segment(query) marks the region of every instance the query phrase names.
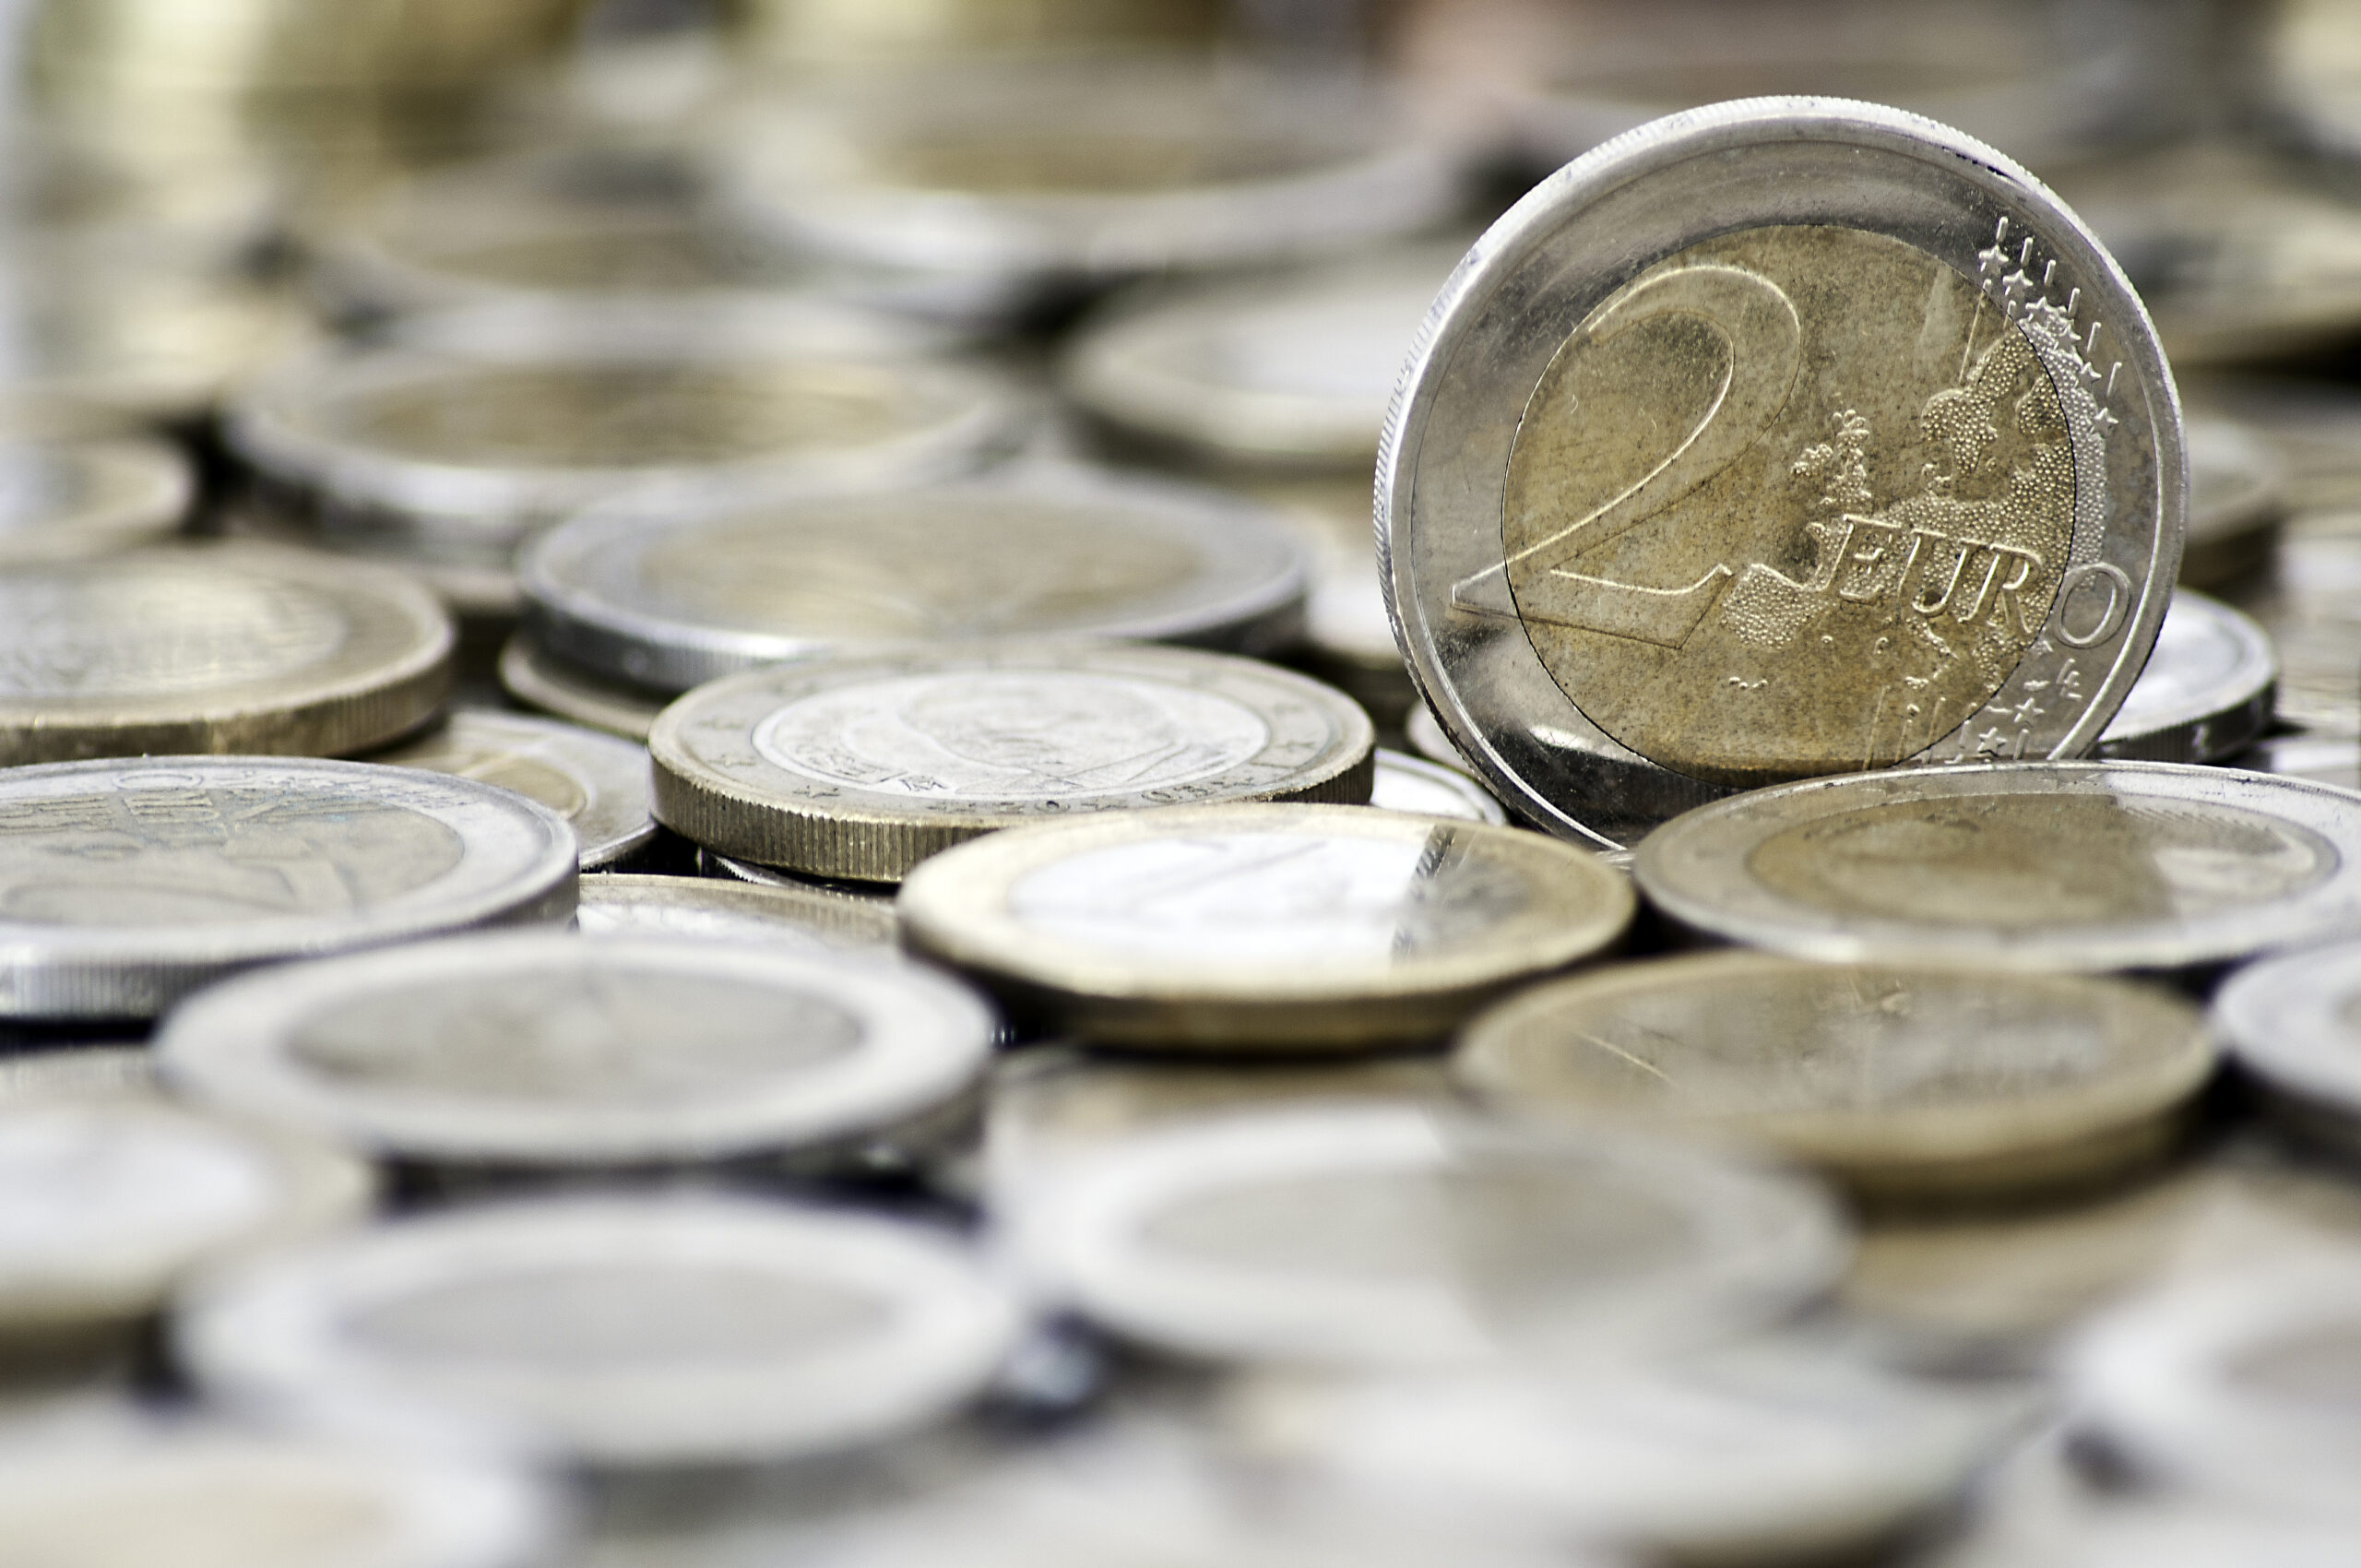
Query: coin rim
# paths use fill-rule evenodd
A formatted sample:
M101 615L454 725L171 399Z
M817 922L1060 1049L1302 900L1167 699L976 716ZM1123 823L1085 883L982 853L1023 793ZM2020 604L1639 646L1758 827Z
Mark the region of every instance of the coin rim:
M2237 650L2233 667L2217 684L2157 715L2154 722L2137 731L2123 731L2119 708L2091 754L2099 759L2209 763L2232 755L2252 744L2271 724L2279 671L2276 650L2267 632L2248 614L2194 589L2176 588L2167 611L2187 605L2225 636ZM2138 691L2136 683L2126 702Z

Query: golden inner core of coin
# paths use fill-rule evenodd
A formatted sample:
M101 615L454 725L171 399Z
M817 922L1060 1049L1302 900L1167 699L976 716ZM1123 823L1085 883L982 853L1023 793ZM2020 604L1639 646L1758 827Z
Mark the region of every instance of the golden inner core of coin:
M1991 700L2047 622L2071 539L2076 477L2058 392L2028 339L1963 275L1907 243L1844 227L1783 226L1743 231L1691 247L1648 268L1594 310L1559 349L1530 397L1507 466L1503 522L1506 587L1537 656L1567 697L1610 735L1662 766L1714 781L1742 784L1884 766L1924 751Z

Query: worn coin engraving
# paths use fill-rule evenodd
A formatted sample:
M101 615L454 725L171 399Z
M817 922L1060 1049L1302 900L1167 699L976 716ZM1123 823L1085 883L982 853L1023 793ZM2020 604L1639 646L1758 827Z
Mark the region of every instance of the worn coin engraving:
M0 580L0 624L10 629L0 640L0 696L136 697L194 692L292 675L326 661L344 645L350 628L336 600L305 583L222 572L203 560L178 562L152 557L135 564L117 563L100 575L80 568L19 568Z

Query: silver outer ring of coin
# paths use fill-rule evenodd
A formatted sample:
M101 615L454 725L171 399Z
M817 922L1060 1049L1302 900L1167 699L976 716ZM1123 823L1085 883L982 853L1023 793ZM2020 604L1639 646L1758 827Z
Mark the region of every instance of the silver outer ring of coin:
M1243 1113L1142 1134L1075 1163L1062 1179L1010 1193L1003 1241L1019 1271L1123 1336L1186 1356L1363 1368L1480 1364L1503 1349L1477 1313L1427 1279L1405 1285L1353 1278L1323 1282L1181 1247L1158 1252L1147 1233L1171 1207L1235 1189L1365 1176L1412 1179L1448 1172L1459 1147L1499 1143L1593 1166L1680 1206L1701 1233L1683 1265L1650 1288L1629 1289L1613 1319L1620 1333L1590 1335L1609 1357L1633 1348L1633 1338L1668 1344L1761 1323L1813 1299L1842 1269L1849 1247L1833 1206L1816 1183L1679 1144L1592 1129L1578 1139L1501 1130L1414 1107L1335 1106Z
M418 728L440 710L451 686L457 636L450 617L427 588L393 568L328 561L282 547L235 543L174 546L19 566L10 586L24 588L34 573L97 579L154 568L266 580L333 603L346 616L345 634L324 659L332 664L350 645L354 629L367 630L384 645L375 662L323 676L301 669L206 688L116 698L112 708L98 700L73 701L73 691L0 695L0 764L53 763L93 757L209 754L312 755L346 754L380 745ZM354 611L370 618L357 626Z
M542 649L528 633L521 632L509 636L497 659L497 671L503 689L522 704L594 730L644 743L669 698L643 693L572 667Z
M1209 559L1254 559L1261 567L1252 581L1197 604L1148 615L1114 615L1071 629L1073 637L1175 642L1252 654L1268 653L1293 642L1299 630L1311 575L1307 549L1287 525L1260 507L1213 491L1058 465L1025 465L991 477L905 490L834 493L718 510L656 524L630 509L600 507L544 534L522 552L516 570L526 599L526 627L541 651L596 676L675 693L757 666L841 652L849 645L818 636L714 627L611 591L594 574L652 545L767 512L788 513L806 504L827 509L874 495L951 510L967 502L1035 499L1063 511L1097 508L1196 547Z
M300 913L228 923L71 926L0 920L0 1018L152 1018L183 994L238 969L485 926L563 923L574 910L576 876L575 836L562 817L542 805L496 787L418 770L326 760L191 756L79 762L0 770L0 817L19 824L37 819L46 801L153 790L168 798L203 788L243 790L278 803L302 796L422 811L460 841L462 859L438 892L412 891L346 918Z
M2104 759L2196 763L2216 762L2248 748L2270 726L2278 675L2277 653L2267 633L2248 615L2192 590L2177 589L2142 675L2167 673L2159 667L2175 652L2174 631L2175 616L2198 628L2195 637L2230 644L2234 661L2216 682L2187 694L2183 701L2140 712L2141 686L2136 683L2098 742L2094 754Z
M1014 1302L955 1243L910 1225L739 1198L685 1194L480 1206L408 1220L214 1277L184 1297L172 1327L181 1360L203 1388L233 1407L332 1414L341 1407L385 1407L515 1430L513 1439L603 1468L780 1459L855 1446L936 1420L978 1395L1014 1344L1020 1322ZM422 1358L375 1359L351 1331L350 1318L441 1294L577 1272L635 1272L645 1278L682 1267L869 1298L875 1314L866 1343L834 1336L826 1348L785 1358L710 1356L684 1369L652 1372L643 1362L600 1376L594 1366L491 1368L462 1351L452 1383L516 1386L531 1412L500 1406L498 1393L435 1398Z
M142 1417L91 1432L9 1443L0 1473L0 1536L24 1518L73 1520L77 1544L94 1550L96 1562L133 1561L162 1540L196 1544L198 1560L211 1562L221 1538L208 1535L202 1514L217 1501L229 1507L233 1541L239 1521L253 1521L245 1534L262 1554L240 1560L256 1568L288 1568L306 1547L263 1538L289 1530L289 1519L333 1518L345 1523L344 1539L315 1543L327 1550L306 1561L366 1564L371 1568L529 1568L549 1560L565 1513L548 1487L517 1469L469 1458L336 1444L314 1434L275 1438L208 1424L172 1424ZM109 1522L120 1520L125 1534L110 1544Z
M421 319L400 342L357 350L323 350L289 362L243 394L229 411L224 434L235 452L255 469L353 527L432 541L516 541L529 530L580 508L628 495L637 506L662 511L795 485L904 481L967 471L1015 440L1031 416L1030 405L1008 385L973 365L886 351L801 324L801 313L667 307L639 312L517 305ZM791 452L718 462L602 467L477 465L402 456L337 429L334 410L358 398L426 389L476 374L527 368L758 369L766 365L806 365L896 378L906 398L939 401L946 411L931 425L855 448Z
M1372 783L1374 728L1358 706L1319 682L1256 661L1192 648L1023 643L918 650L908 654L808 662L742 673L701 685L663 711L650 735L657 817L677 833L723 856L834 879L895 883L930 855L999 829L1102 812L1248 801L1365 803ZM1258 745L1212 776L1151 787L1086 788L1077 780L1010 785L1006 794L930 797L902 775L865 786L858 778L824 773L816 762L792 768L773 725L796 705L934 680L946 686L991 675L1079 680L1210 702L1252 718L1263 733Z
M367 760L386 766L407 766L468 778L481 778L485 769L521 764L548 769L572 787L581 802L571 813L543 801L566 817L577 836L579 869L594 871L622 860L648 845L658 830L651 814L652 785L646 749L607 733L575 725L491 709L455 708L441 726L396 748L372 754ZM480 756L459 768L438 766L431 759L445 745Z
M1473 777L1457 767L1380 747L1374 754L1375 768L1370 804L1380 809L1420 814L1442 815L1495 826L1508 826L1507 811ZM1441 812L1424 810L1408 802L1413 799L1435 795L1447 796L1453 808Z
M414 1162L568 1168L688 1164L827 1146L920 1116L959 1099L983 1073L998 1022L975 991L940 972L880 955L869 962L848 955L809 955L667 938L522 932L446 939L265 970L214 986L175 1009L156 1038L159 1073L182 1096L230 1112L299 1127L342 1146ZM594 965L627 986L635 975L759 990L773 995L782 1034L814 997L857 1023L858 1046L827 1061L717 1093L614 1106L409 1086L373 1091L366 1075L304 1063L302 1031L343 1011L397 1008L401 995L461 988L479 992L553 971L572 975ZM664 1042L652 1037L635 1043L656 1056ZM583 1059L575 1070L595 1075L599 1063Z
M700 940L810 942L842 948L892 948L898 943L899 924L889 899L849 896L822 888L793 885L786 880L725 880L717 878L610 873L583 878L579 889L576 921L585 935L641 936L669 935L668 915L681 916L681 931Z
M1978 765L1845 776L1753 791L1699 809L1656 831L1634 853L1633 874L1643 893L1661 912L1694 932L1790 956L1826 961L1966 960L2033 972L2173 971L2238 960L2276 948L2308 944L2361 932L2361 820L2351 791L2283 777L2195 765L2093 762ZM1882 805L2023 795L2130 796L2183 814L2217 803L2277 820L2325 846L2336 866L2319 886L2278 905L2239 906L2204 917L2163 918L2082 932L2041 926L2017 935L1990 928L1935 926L1836 914L1778 897L1738 872L1757 846L1778 833Z
M2361 1123L2361 1036L2351 1020L2351 1004L2361 996L2361 948L2349 942L2275 956L2241 968L2214 994L2211 1015L2239 1065L2275 1092L2303 1106L2317 1107L2328 1117Z
M1611 739L1565 695L1520 635L1483 636L1450 604L1453 586L1501 564L1499 521L1510 446L1533 388L1571 329L1639 271L1707 236L1764 225L1832 224L1902 239L1970 279L1988 275L1977 260L2005 220L2010 248L2030 243L2059 310L2072 299L2076 334L2102 327L2111 348L2086 350L2061 327L2035 342L2060 396L2080 471L2105 455L2106 483L2077 482L2075 543L2047 629L1985 707L1904 766L1965 759L1987 728L2004 737L2012 757L2076 757L2092 746L2142 666L2178 566L2187 483L2177 395L2147 314L2114 260L2045 186L2011 160L1956 132L1897 110L1831 100L1774 97L1711 106L1643 125L1596 148L1537 186L1480 238L1445 286L1408 356L1382 440L1377 473L1378 550L1389 612L1416 683L1456 746L1513 811L1560 837L1613 849L1680 811L1731 791L1663 768ZM2068 660L2101 662L2082 705L2058 704L2023 732L2011 710L2035 693L2054 693ZM2066 623L2092 582L2107 588L2106 611L2087 625ZM1621 802L1629 820L1584 821L1586 803ZM2075 394L2094 369L2083 353L2121 363L2088 383L2110 402Z
M53 512L12 521L0 517L0 562L9 565L101 553L160 540L175 533L195 500L195 480L189 461L178 449L154 438L127 437L49 444L26 442L0 445L0 470L29 466L45 467L61 475L73 499Z

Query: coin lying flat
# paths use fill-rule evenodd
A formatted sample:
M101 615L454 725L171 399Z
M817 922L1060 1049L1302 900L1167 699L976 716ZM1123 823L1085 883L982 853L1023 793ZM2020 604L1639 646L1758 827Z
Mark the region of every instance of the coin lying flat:
M1018 636L1180 641L1261 653L1287 643L1299 626L1307 569L1294 535L1258 508L1214 493L1060 469L1026 469L965 483L798 497L655 524L625 511L582 517L543 537L518 562L529 628L540 649L594 675L674 693L727 673L867 643Z
M1013 1344L1017 1311L965 1251L931 1230L892 1221L722 1196L681 1194L481 1206L409 1220L220 1277L184 1299L174 1325L180 1357L213 1397L325 1421L362 1405L414 1412L420 1420L490 1431L588 1465L612 1468L776 1458L854 1446L925 1424L973 1398Z
M1529 1350L1608 1359L1762 1322L1812 1296L1840 1269L1844 1248L1832 1208L1809 1184L1672 1144L1596 1134L1561 1142L1401 1107L1323 1108L1240 1115L1133 1138L1061 1182L1015 1189L1003 1217L1016 1260L1045 1290L1127 1338L1190 1357L1382 1368L1469 1363Z
M1310 547L1311 583L1305 605L1302 643L1293 653L1311 671L1359 700L1382 724L1393 724L1418 700L1394 637L1370 540L1371 491L1366 472L1350 475L1226 475L1240 490L1275 508L1296 526Z
M29 1433L0 1447L0 1533L21 1562L93 1568L132 1568L166 1562L211 1568L528 1568L546 1560L558 1532L560 1511L554 1497L527 1477L485 1463L338 1447L309 1438L268 1438L227 1428L140 1423L101 1435L42 1443Z
M905 881L898 904L910 946L977 975L1021 1010L1044 1011L1079 1039L1112 1046L1258 1051L1355 1049L1432 1040L1501 990L1597 955L1619 938L1634 911L1629 885L1593 856L1516 830L1346 807L1259 804L1155 810L1010 830L956 848L924 863Z
M1507 814L1497 800L1461 769L1381 748L1375 754L1375 770L1370 803L1379 809L1424 815L1449 817L1500 826L1507 824Z
M2284 465L2258 434L2236 422L2217 417L2196 416L2186 422L2190 485L2188 519L2178 581L2200 588L2230 582L2265 564L2284 511Z
M2299 733L2269 738L2231 760L2231 766L2361 791L2361 738L2331 734Z
M54 765L0 773L0 1016L34 1018L151 1017L185 992L238 968L491 924L564 921L574 909L575 836L553 812L501 788L439 775L356 763L186 757Z
M306 1129L339 1144L412 1163L540 1170L687 1164L828 1152L943 1109L973 1089L984 1068L996 1022L979 998L954 980L916 966L660 939L522 933L444 940L269 970L215 986L174 1011L158 1038L160 1070L179 1093L206 1104Z
M23 1099L150 1098L159 1092L153 1075L151 1052L143 1045L71 1047L16 1052L0 1059L0 1105Z
M850 901L892 916L896 890L893 885L823 879L801 875L700 850L696 859L700 876L843 902Z
M1726 1132L1814 1166L1874 1196L1940 1196L2018 1192L2110 1176L2162 1151L2183 1108L2213 1073L2215 1043L2195 1007L2161 991L2082 977L2021 976L1932 967L1814 965L1762 955L1728 954L1619 966L1523 992L1479 1016L1460 1033L1455 1072L1500 1111L1635 1121Z
M129 438L0 445L0 563L8 565L104 552L160 540L176 530L190 507L196 485L187 457L161 441Z
M2270 725L2278 661L2269 636L2248 617L2225 604L2188 590L2177 590L2145 667L2101 737L2094 753L2101 757L2191 763L2217 761L2245 749Z
M0 763L11 765L97 756L221 752L331 754L367 749L418 727L438 708L448 687L454 636L447 615L426 591L397 575L248 546L136 551L88 560L21 564L0 574Z
M727 883L709 878L611 873L584 879L575 913L577 927L587 936L679 936L708 941L744 942L803 951L893 947L898 942L898 925L888 901L849 898L825 891Z
M591 673L549 654L527 633L510 637L498 656L497 670L504 689L519 703L599 731L644 742L669 698Z
M1513 809L1566 837L1622 842L1684 803L1609 830L1597 825L1667 791L1664 774L1703 792L1902 763L2076 756L2095 741L2143 664L2177 568L2185 490L2178 406L2147 316L2113 262L2039 184L1991 150L1899 111L1783 98L1720 105L1634 131L1560 172L1481 239L1434 306L1389 420L1378 477L1389 602L1418 683L1450 736Z
M2239 969L2215 994L2212 1015L2239 1065L2262 1083L2302 1127L2341 1143L2350 1140L2352 1125L2361 1119L2361 951L2349 942L2280 956Z
M1647 899L1683 926L1724 939L1822 960L1969 959L2022 970L2175 969L2213 965L2361 930L2361 825L2344 790L2237 770L2153 763L1988 765L1809 781L1709 804L1656 831L1637 850L1633 874Z
M1373 727L1355 704L1315 681L1251 660L1192 649L1015 644L820 661L747 672L704 684L666 709L650 736L658 817L674 831L724 856L827 877L896 882L929 855L998 829L1052 817L1178 804L1266 800L1360 802L1370 795Z
M647 845L658 830L650 812L651 784L645 748L574 726L481 708L457 709L432 732L368 758L373 762L469 778L513 790L551 808L574 826L582 870L593 870L622 861Z

